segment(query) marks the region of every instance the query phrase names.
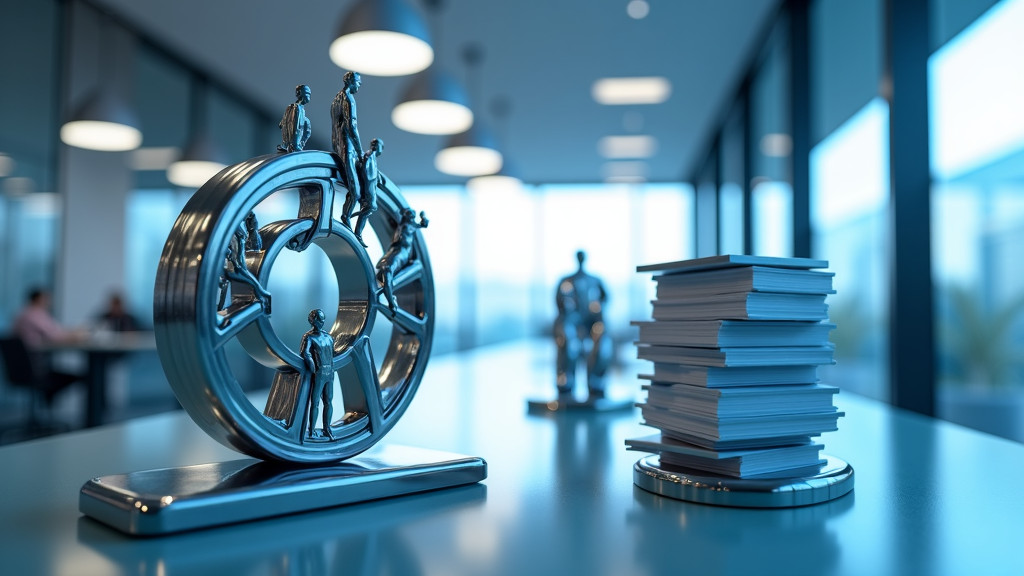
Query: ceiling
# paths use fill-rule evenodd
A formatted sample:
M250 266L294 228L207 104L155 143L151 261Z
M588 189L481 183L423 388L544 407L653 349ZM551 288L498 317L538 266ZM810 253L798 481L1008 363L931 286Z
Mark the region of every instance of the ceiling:
M687 176L724 103L730 97L766 21L774 12L779 0L650 0L649 16L637 21L626 15L627 0L446 0L438 13L426 19L434 32L435 64L466 83L468 72L459 55L467 43L480 43L484 57L469 86L474 111L491 125L508 159L515 163L523 179L530 183L601 182L605 160L598 153L597 141L605 135L650 134L657 138L657 150L646 167L648 181L677 181ZM254 0L95 0L161 43L251 98L276 118L292 100L295 84L310 84L314 98L307 107L317 147L329 142L329 104L341 86L343 72L330 61L327 50L339 20L354 0L304 0L300 2ZM360 132L364 140L377 137L387 142L380 168L399 184L454 184L465 180L437 172L432 162L445 137L410 134L396 129L390 121L390 111L409 79L365 76L358 96ZM646 106L602 106L591 98L591 85L600 77L665 75L674 88L666 103ZM506 97L512 106L504 120L492 115L494 99ZM409 1L422 11L422 1Z

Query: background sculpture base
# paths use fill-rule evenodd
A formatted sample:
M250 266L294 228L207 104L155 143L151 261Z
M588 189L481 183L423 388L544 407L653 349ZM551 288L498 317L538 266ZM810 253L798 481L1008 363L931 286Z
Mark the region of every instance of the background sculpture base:
M632 399L612 399L606 398L588 399L584 401L558 398L553 400L528 400L528 408L531 413L540 413L559 412L569 410L585 412L606 412L630 409L634 407L636 401Z
M141 471L94 478L82 486L79 503L81 513L131 535L158 535L271 517L475 483L486 478L486 462L480 458L417 448L384 445L376 447L354 458L330 465L304 466L248 459L183 467Z
M818 474L811 477L759 479L741 479L716 475L674 467L662 468L658 456L652 455L638 460L634 466L634 484L649 492L685 501L724 506L762 508L778 508L803 506L826 502L840 497L851 491L854 485L854 472L852 467L844 461L825 454L826 463Z

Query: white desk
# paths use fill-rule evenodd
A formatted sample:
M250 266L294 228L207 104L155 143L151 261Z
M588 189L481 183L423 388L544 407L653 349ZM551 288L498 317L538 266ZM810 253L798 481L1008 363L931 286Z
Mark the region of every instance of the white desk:
M172 413L0 449L6 472L0 509L0 572L13 575L58 574L88 575L263 574L680 574L1024 574L1024 495L1018 485L1024 476L1024 446L843 393L836 401L847 414L838 431L823 436L827 451L848 461L856 468L855 492L835 501L807 508L771 510L719 508L664 499L632 486L632 465L640 455L623 449L623 438L647 432L634 412L599 415L560 414L550 418L527 415L526 399L536 392L553 394L553 347L518 345L434 359L407 415L386 440L486 457L490 476L479 485L153 539L131 539L81 516L77 510L78 489L91 476L241 457L208 438L181 412ZM636 391L640 384L626 375L618 383Z
M107 403L107 373L110 360L126 353L157 350L154 332L107 332L99 335L92 335L85 339L56 344L49 346L49 350L58 351L70 350L84 353L87 358L86 386L87 396L84 419L86 428L103 424ZM153 368L159 370L159 365Z

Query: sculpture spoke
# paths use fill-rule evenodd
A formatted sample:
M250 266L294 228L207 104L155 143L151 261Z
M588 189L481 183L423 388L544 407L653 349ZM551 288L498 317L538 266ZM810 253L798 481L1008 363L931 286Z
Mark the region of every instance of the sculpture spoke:
M350 413L354 412L364 414L368 417L371 433L375 433L382 429L383 419L383 403L381 397L380 385L370 346L368 337L363 336L353 345L350 361L354 366L356 377L355 381L345 379L341 383L346 412Z
M326 180L318 180L304 184L299 190L299 207L297 216L299 220L306 220L312 222L312 229L303 237L288 247L298 251L305 250L314 239L326 237L331 233L334 196L333 182Z
M387 317L391 318L394 325L407 333L422 338L427 324L426 320L418 317L400 308L396 312L392 317L389 310Z
M419 279L424 274L424 268L422 264L419 260L414 260L397 274L393 281L393 289L397 291L401 288Z
M256 301L234 311L230 311L226 316L218 316L219 325L215 330L215 339L213 343L213 348L218 349L235 337L244 329L255 322L264 315L262 303Z

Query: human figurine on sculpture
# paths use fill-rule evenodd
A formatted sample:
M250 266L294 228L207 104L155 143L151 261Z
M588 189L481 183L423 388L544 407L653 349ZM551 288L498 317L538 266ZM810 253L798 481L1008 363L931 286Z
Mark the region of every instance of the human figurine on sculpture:
M393 282L396 275L410 263L416 231L427 227L429 222L426 218L424 212L420 211L420 221L416 222L416 212L410 208L406 208L402 211L400 224L396 227L391 244L376 266L376 278L382 289L392 315L397 314L398 306L393 291Z
M351 230L351 218L354 207L360 196L360 184L357 172L358 165L363 156L363 151L358 131L356 103L354 95L361 85L360 73L350 71L345 74L343 88L338 93L332 103L331 109L332 125L332 146L340 161L347 192L341 215L341 222Z
M362 232L368 219L377 209L376 192L380 179L380 174L378 169L377 158L383 151L383 142L375 137L370 144L370 148L364 155L361 161L359 173L361 181L360 210L353 214L352 218L358 218L355 230L355 234L364 247L368 246L362 238Z
M244 223L247 235L247 239L245 249L248 251L262 251L262 238L259 231L259 222L254 212L250 211L246 217Z
M577 365L586 352L588 400L603 398L605 386L604 377L612 356L612 343L604 324L602 310L608 296L601 281L583 270L585 255L584 251L577 251L579 267L575 273L562 279L559 283L556 296L558 315L554 328L557 349L557 386L560 399L572 400Z
M256 298L260 303L265 313L269 315L271 311L271 295L260 283L256 277L249 271L245 258L245 247L248 241L248 233L244 222L235 229L233 238L229 243L226 256L226 261L220 283L220 299L218 305L218 311L223 310L226 304L227 286L231 280L244 283L251 287Z
M279 124L282 135L282 142L277 148L279 152L285 153L303 150L311 134L311 124L304 111L304 105L309 103L311 96L310 88L306 85L298 85L295 89L296 101L287 107Z
M333 411L334 377L333 361L334 339L324 328L325 316L321 309L313 309L307 317L312 328L303 335L300 346L300 353L309 376L310 386L308 421L308 437L313 438L318 416L319 402L323 402L321 423L324 437L334 440L331 428Z

